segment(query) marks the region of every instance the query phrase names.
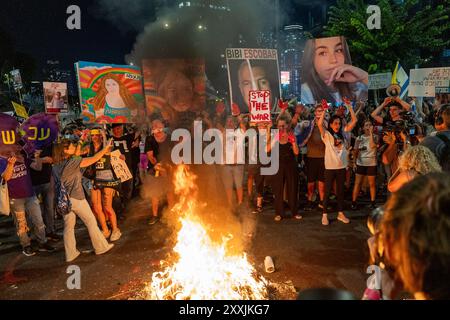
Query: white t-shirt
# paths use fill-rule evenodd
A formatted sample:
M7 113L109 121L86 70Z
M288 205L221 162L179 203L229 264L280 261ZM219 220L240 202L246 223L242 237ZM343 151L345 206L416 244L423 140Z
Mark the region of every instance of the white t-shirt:
M359 142L359 151L357 161L357 165L360 166L376 166L377 164L377 147L375 146L374 148L370 148L370 137L363 135L362 135L358 137L356 141Z
M348 152L345 146L344 142L338 146L335 147L334 138L328 130L325 131L325 135L322 139L325 145L325 168L329 170L334 170L347 168L348 164Z

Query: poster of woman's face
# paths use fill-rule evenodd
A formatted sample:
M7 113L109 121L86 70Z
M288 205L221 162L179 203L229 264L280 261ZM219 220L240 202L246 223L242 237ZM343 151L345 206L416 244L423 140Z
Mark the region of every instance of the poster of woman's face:
M68 102L67 87L67 83L48 82L44 82L43 85L44 90L45 106L46 113L50 114L67 113L68 111Z
M203 59L155 59L153 60L143 60L143 68L145 95L147 107L147 114L151 115L155 113L159 113L166 120L170 123L176 122L183 114L200 112L204 110L206 105L206 87L205 64Z
M319 103L324 99L329 102L336 105L342 103L345 97L354 102L361 101L366 101L368 97L368 73L352 64L351 58L346 39L340 36L325 38L313 39L307 40L302 60L302 75L301 100L303 104L314 104Z
M132 123L139 124L145 120L144 100L142 89L142 78L141 71L137 66L107 64L81 61L76 64L83 122L92 123Z
M229 82L231 102L239 107L241 113L249 113L249 103L250 91L267 90L271 93L271 99L270 104L273 108L280 96L280 81L278 63L276 50L270 49L227 49L227 59L229 75Z

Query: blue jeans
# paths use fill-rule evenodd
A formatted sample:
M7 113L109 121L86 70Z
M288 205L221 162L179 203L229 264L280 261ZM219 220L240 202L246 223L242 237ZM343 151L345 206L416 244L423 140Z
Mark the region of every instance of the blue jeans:
M28 235L29 227L28 229L26 213L33 226L33 230L37 240L41 245L47 242L45 231L45 226L42 217L41 210L38 199L34 195L33 197L18 199L10 199L10 207L13 218L15 223L17 234L19 238L21 244L24 248L30 245L30 239Z
M46 184L38 185L33 187L35 194L38 198L40 194L43 202L41 206L42 210L42 215L44 223L46 227L46 233L55 233L54 218L55 214L54 209L54 192L51 186L51 182Z

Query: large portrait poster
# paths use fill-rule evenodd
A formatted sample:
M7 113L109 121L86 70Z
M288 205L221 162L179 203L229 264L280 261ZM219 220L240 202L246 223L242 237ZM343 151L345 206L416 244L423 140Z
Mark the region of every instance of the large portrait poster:
M138 67L127 65L118 65L87 62L81 62L75 63L83 121L89 123L138 123L145 119L144 99L143 95L141 73Z
M281 96L280 77L277 49L261 49L239 48L227 48L226 53L231 105L236 104L242 113L249 113L249 103L250 91L258 91L265 90L270 91L270 105L272 111L277 105L277 101Z
M67 83L51 82L43 82L45 106L46 113L50 114L67 113L68 111L68 102L67 87Z
M363 101L367 101L368 97L368 88L369 78L367 72L355 66L353 66L348 45L345 37L339 36L326 38L310 39L306 43L302 59L301 94L301 103L309 105L320 103L323 99L335 106L343 103L343 96L354 102Z
M205 64L204 59L153 59L149 60L143 60L142 64L143 70L145 95L147 110L147 114L160 113L165 120L172 124L177 123L181 116L185 116L190 113L195 113L204 110L206 105L206 85Z

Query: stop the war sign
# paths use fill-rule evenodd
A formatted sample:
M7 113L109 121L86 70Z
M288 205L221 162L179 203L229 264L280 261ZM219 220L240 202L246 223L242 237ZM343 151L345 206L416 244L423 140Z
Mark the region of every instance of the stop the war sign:
M257 91L249 91L249 104L250 118L251 116L250 122L254 123L269 122L271 121L270 108L270 90L259 90Z

